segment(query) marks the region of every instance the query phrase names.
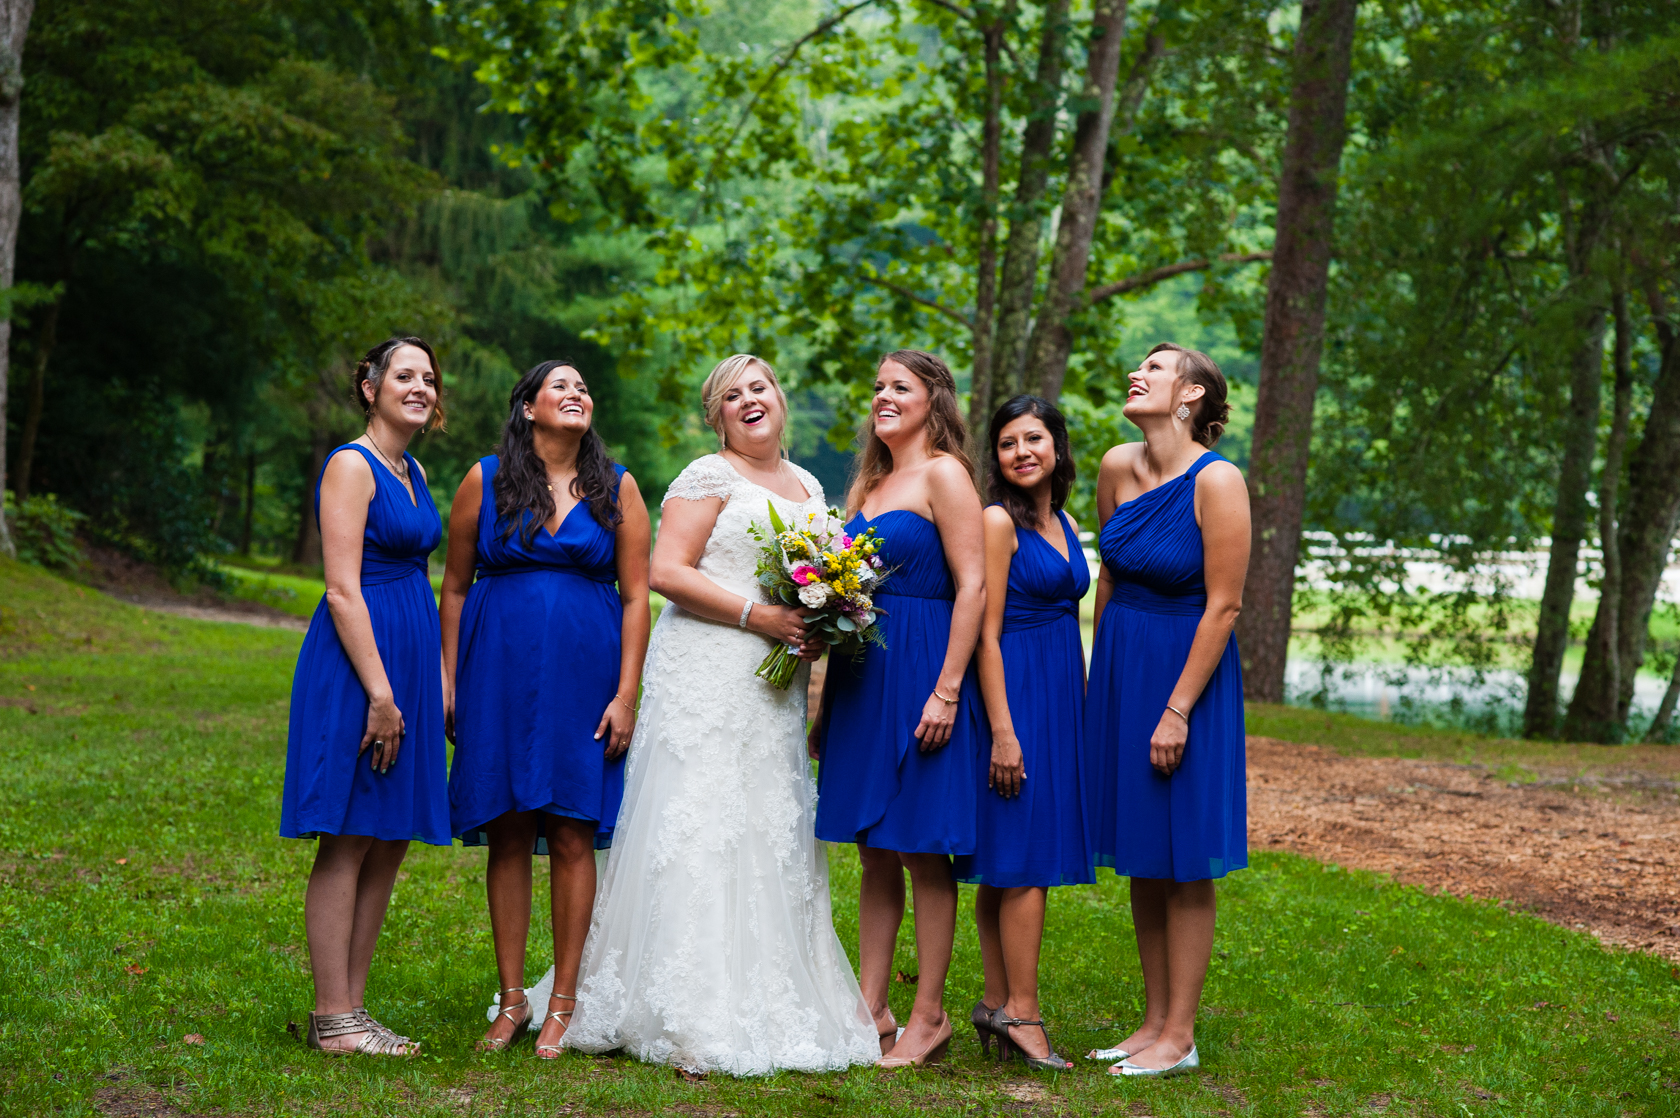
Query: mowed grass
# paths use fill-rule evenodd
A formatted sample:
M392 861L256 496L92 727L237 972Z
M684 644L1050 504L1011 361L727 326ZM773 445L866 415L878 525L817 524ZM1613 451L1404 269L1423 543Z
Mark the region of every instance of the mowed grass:
M1117 1082L1089 1063L1058 1077L985 1064L965 1025L946 1065L890 1076L865 1067L840 1074L686 1084L669 1069L571 1053L551 1064L534 1060L529 1038L504 1055L473 1054L496 983L482 894L483 850L414 848L399 883L372 978L368 1005L390 1024L425 1041L425 1056L412 1061L322 1059L288 1032L312 1004L301 914L312 844L276 838L287 701L298 634L150 615L17 564L0 565L0 1114L123 1114L145 1099L194 1115L812 1114L817 1115L1147 1114L1152 1115L1664 1115L1680 1111L1680 980L1669 965L1489 904L1438 897L1288 855L1266 854L1221 884L1219 937L1198 1036L1205 1072L1168 1082ZM1043 967L1043 1001L1058 1047L1076 1057L1131 1025L1142 1004L1124 881L1105 875L1098 886L1054 890ZM978 946L965 911L947 1005L961 1019L980 991ZM830 851L839 934L854 948L857 860L842 847ZM547 936L533 931L531 977L541 974ZM897 967L915 972L907 925ZM894 1008L906 1013L914 987L897 983Z

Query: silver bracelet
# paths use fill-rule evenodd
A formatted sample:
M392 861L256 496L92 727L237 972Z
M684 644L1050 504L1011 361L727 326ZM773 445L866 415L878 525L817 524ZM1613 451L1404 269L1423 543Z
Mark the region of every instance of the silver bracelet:
M1166 709L1178 715L1188 724L1188 716L1183 712L1168 703Z
M744 604L738 623L739 628L746 628L749 615L754 603L748 598Z

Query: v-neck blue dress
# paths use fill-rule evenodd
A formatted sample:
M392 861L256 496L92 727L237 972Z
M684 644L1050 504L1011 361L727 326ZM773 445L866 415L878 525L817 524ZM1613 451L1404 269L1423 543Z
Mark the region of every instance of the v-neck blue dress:
M487 843L483 825L508 811L540 811L594 823L597 849L609 847L623 794L624 759L606 760L606 743L593 735L618 686L621 660L622 605L617 586L616 535L596 522L586 502L576 503L553 534L539 524L527 546L518 529L504 536L507 523L497 517L493 485L500 458L489 456L480 459L483 497L478 522L477 577L463 605L456 664L455 749L449 784L451 826L467 846ZM548 853L540 827L535 853Z
M285 837L311 838L321 834L367 836L385 840L416 839L441 846L450 844L446 787L439 614L428 576L428 557L441 540L443 525L418 462L404 454L415 497L369 450L354 442L334 449L333 456L351 448L367 459L377 486L368 507L360 578L377 648L406 729L394 764L383 774L371 769L371 752L357 755L367 721L368 697L341 643L324 596L315 611L299 655L292 688L280 834ZM320 518L320 479L315 487L315 513Z
M987 785L991 758L984 756L978 770L977 849L973 855L956 858L954 871L960 880L1002 888L1084 884L1094 882L1090 842L1082 795L1080 770L1084 745L1085 667L1078 608L1090 585L1090 572L1076 534L1064 514L1058 514L1068 553L1065 559L1037 530L1016 528L1017 550L1010 563L1000 642L1010 719L1022 751L1026 777L1018 796L1006 799Z
M1213 879L1247 866L1245 736L1241 670L1234 636L1228 640L1220 662L1189 715L1188 739L1180 767L1168 778L1149 765L1150 741L1183 668L1206 604L1202 532L1193 514L1196 477L1208 464L1225 459L1210 450L1184 474L1119 506L1100 531L1100 553L1115 585L1095 636L1086 708L1087 798L1097 862L1127 876L1182 881Z
M890 510L871 520L858 513L846 526L855 535L873 525L884 542L880 555L892 573L874 597L882 609L881 625L886 647L869 646L856 658L831 657L826 679L831 696L820 747L816 836L828 842L860 842L877 849L955 855L975 852L975 782L989 747L974 667L965 673L950 741L924 753L913 735L943 666L949 642L955 587L935 524L910 510Z

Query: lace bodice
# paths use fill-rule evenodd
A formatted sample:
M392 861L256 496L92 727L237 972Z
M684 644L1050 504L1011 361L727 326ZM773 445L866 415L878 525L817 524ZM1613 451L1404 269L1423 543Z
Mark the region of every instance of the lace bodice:
M721 497L725 502L698 565L698 571L720 584L757 598L755 573L762 543L750 535L747 528L754 523L769 527L767 505L773 500L778 513L785 521L827 508L821 483L806 470L790 462L786 464L810 496L803 502L791 501L743 477L721 454L708 454L689 464L669 486L661 506L675 500L702 500Z

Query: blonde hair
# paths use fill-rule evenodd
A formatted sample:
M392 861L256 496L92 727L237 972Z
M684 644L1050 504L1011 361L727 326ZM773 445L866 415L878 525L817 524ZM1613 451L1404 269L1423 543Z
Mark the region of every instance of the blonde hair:
M785 449L790 415L787 397L772 367L761 358L750 354L733 354L717 364L702 384L701 395L704 422L716 433L720 441L720 447L727 448L721 417L724 395L755 365L762 369L775 393L783 412L781 439Z
M954 376L944 361L931 352L905 349L884 355L877 364L877 371L889 361L901 365L920 379L929 393L929 409L924 424L924 436L929 452L951 455L972 475L973 465L965 449L967 433L958 402ZM859 506L893 469L892 452L874 431L874 419L872 411L865 419L858 435L862 449L856 460L854 480Z

